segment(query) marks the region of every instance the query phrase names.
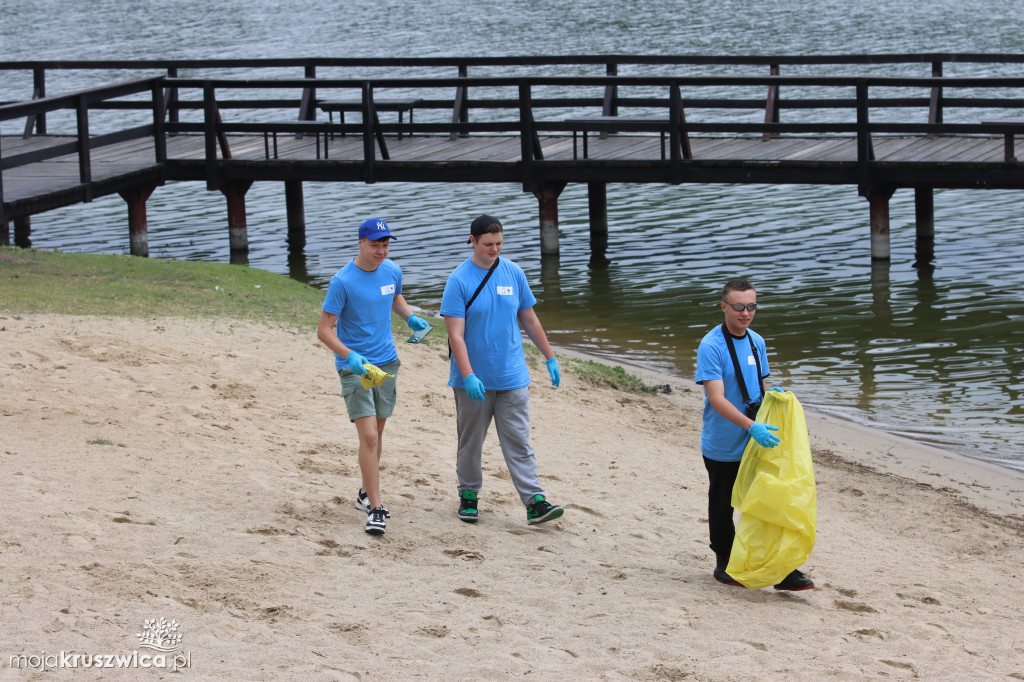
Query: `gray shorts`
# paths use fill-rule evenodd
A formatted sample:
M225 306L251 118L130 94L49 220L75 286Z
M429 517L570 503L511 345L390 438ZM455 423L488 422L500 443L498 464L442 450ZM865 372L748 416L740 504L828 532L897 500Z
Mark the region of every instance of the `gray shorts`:
M397 374L401 361L397 359L388 364L378 366L385 372L396 375L394 378L388 378L379 386L367 390L360 384L360 375L355 375L347 366L339 371L342 389L341 394L345 401L350 421L365 417L389 418L393 412L396 403L397 391Z

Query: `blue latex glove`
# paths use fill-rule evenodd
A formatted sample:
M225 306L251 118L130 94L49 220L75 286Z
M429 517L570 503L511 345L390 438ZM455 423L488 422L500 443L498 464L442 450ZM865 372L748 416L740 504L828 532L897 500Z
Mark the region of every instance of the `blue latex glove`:
M770 391L774 391L782 393L786 392L781 387L777 386L770 388Z
M408 318L407 323L410 328L414 331L418 331L425 328L429 327L429 324L414 314Z
M781 442L779 438L769 431L777 431L778 427L757 422L755 422L747 429L750 435L760 446L768 448L773 448Z
M483 383L473 374L471 374L464 379L464 386L468 396L475 401L483 401L485 397L485 389Z
M548 368L552 384L554 387L558 387L560 383L560 373L558 363L556 357L553 357L545 362Z
M346 360L352 372L355 374L361 375L366 374L366 369L362 366L366 361L364 357L354 350L350 350Z

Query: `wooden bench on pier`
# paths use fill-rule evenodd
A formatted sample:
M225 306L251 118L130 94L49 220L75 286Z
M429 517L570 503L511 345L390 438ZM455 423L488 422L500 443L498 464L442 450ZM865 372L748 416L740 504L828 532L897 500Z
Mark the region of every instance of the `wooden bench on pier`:
M578 157L577 132L582 133L583 158L587 159L589 154L588 145L588 132L599 132L601 138L605 138L609 134L625 131L640 132L650 130L651 124L668 124L669 120L664 117L644 117L610 116L601 115L568 119L564 122L571 127L573 139L573 157L575 161ZM684 131L681 138L682 155L684 159L692 159L692 154L688 134ZM666 160L666 135L669 131L664 128L659 131L660 139L661 159Z
M384 99L374 99L375 114L380 111L394 111L398 113L398 124L402 126L405 112L408 112L410 125L414 124L414 108L422 103L422 99ZM345 112L363 112L363 101L359 99L350 99L348 100L324 100L319 102L319 107L329 115L329 119L333 124L333 112L338 112L341 125L345 123ZM403 132L400 126L398 133L398 139L403 138ZM379 119L374 121L374 125L379 124ZM340 133L344 136L344 132Z
M1015 154L1015 143L1014 139L1016 132L1012 130L1008 130L1004 132L1004 162L1009 163L1015 163L1017 160ZM1024 118L1011 118L1007 119L1001 119L983 120L982 123L986 125L1015 125L1024 133Z

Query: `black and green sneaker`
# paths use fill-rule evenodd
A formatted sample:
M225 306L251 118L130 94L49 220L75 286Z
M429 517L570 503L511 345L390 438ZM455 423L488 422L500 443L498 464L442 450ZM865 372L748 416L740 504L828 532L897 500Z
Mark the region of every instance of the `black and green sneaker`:
M458 512L459 518L463 521L471 523L475 523L478 519L478 515L477 502L478 496L477 492L470 490L463 490L460 494L460 504Z
M548 503L545 499L543 495L538 494L534 496L534 501L527 506L527 520L528 524L537 524L556 519L562 516L565 510L562 507Z

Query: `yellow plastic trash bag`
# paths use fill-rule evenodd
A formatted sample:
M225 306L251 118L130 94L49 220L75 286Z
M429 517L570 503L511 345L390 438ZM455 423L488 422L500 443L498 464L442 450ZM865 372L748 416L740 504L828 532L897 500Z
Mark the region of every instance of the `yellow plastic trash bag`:
M375 387L382 385L385 379L394 377L396 375L387 373L371 363L363 363L366 374L360 376L360 382L364 389L369 390Z
M814 548L816 527L816 489L808 435L803 409L793 393L768 391L755 420L780 428L775 433L782 441L774 448L763 448L752 437L745 448L732 493L732 506L741 513L727 569L729 575L748 588L757 589L778 584L792 571L805 563Z

